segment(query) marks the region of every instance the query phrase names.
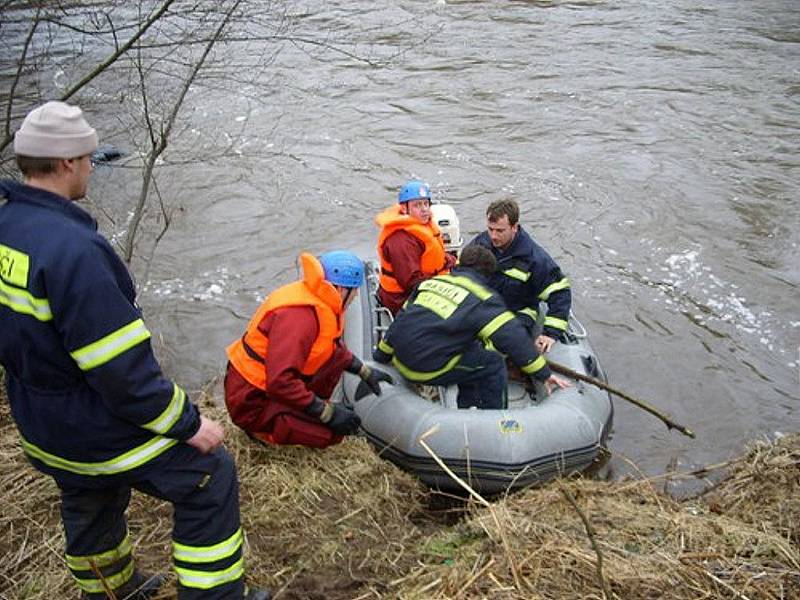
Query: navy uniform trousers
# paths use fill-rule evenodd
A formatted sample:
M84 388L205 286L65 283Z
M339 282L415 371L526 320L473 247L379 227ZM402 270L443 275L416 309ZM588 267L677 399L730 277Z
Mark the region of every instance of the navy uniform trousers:
M467 350L463 352L461 360L453 369L433 379L426 381L427 385L445 385L457 384L459 389L457 403L459 408L501 409L505 408L506 398L507 371L504 357L497 352L486 349L483 344L476 340L470 344Z
M243 540L239 512L238 482L233 458L222 448L204 456L187 444L178 444L146 465L146 470L137 469L128 474L93 478L85 485L67 477L56 477L62 497L61 514L67 542L67 563L85 598L106 598L105 588L125 590L125 584L130 585L134 570L131 542L125 515L133 488L151 496L170 502L174 507L173 558L178 578L178 597L182 600L240 600L244 595L242 544Z

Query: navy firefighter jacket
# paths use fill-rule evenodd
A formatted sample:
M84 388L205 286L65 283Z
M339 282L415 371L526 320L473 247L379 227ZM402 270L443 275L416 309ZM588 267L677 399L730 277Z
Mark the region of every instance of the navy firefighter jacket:
M163 376L150 345L150 334L135 303L135 290L127 269L106 240L98 234L96 221L76 204L50 192L11 181L0 181L0 363L5 368L7 389L13 417L20 431L23 449L36 467L62 481L87 480L147 468L147 464L176 444L194 435L199 427L199 414L182 389Z
M539 302L546 302L547 311L544 321L543 333L555 339L560 339L561 333L567 330L571 301L570 283L554 260L520 225L517 234L507 249L501 250L494 247L487 232L482 232L469 243L478 244L492 251L497 261L497 271L489 281L489 285L500 293L510 310L514 311L525 322L527 327L532 330L538 316Z
M486 279L474 269L457 266L447 275L440 275L424 281L418 285L379 343L374 355L375 360L385 363L391 361L405 378L420 383L431 380L457 367L462 353L477 340L509 357L513 363L525 373L544 381L552 375L544 357L538 354L531 339L521 321L508 310L501 297L487 286Z

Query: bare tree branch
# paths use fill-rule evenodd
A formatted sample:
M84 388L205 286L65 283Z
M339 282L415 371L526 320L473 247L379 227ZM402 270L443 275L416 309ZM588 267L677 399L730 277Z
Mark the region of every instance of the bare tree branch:
M60 98L62 101L66 101L81 89L102 73L138 41L151 26L163 16L175 0L165 0L159 9L154 13L141 25L137 31L124 45L120 47L89 73L65 92ZM6 124L7 131L3 140L0 144L0 153L4 150L11 141L12 137L9 132L10 130L10 117ZM21 70L24 63L24 54L21 60L19 69ZM33 28L30 35L32 36Z
M40 13L41 9L37 7L36 13L27 36L25 40L12 85L9 92L6 113L3 144L0 147L0 151L9 144L12 138L11 129L11 120L12 108L16 90L18 84L24 67L28 51L31 41L40 21Z
M233 15L243 0L236 0L225 14L214 35L207 43L201 56L184 81L170 113L163 125L158 141L154 144L145 164L142 187L137 204L126 235L123 253L123 257L127 264L131 262L136 234L143 215L156 162L158 158L166 149L172 129L190 87L194 81Z

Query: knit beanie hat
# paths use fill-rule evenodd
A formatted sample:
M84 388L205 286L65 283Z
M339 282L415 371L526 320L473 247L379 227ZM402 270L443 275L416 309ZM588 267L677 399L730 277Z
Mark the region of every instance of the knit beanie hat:
M71 159L90 154L97 149L98 141L96 131L88 125L80 108L58 101L51 101L29 112L14 138L14 154L30 157Z

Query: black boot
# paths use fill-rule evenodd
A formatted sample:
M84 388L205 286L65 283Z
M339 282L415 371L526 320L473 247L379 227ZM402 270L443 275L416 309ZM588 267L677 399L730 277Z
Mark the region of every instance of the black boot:
M130 580L117 589L113 590L117 600L147 600L155 595L159 589L166 581L166 576L160 574L152 575L145 575L136 570ZM81 597L84 600L107 600L108 597L106 593L94 594L83 593Z
M246 593L243 600L271 600L272 596L271 591L264 589L250 588Z

